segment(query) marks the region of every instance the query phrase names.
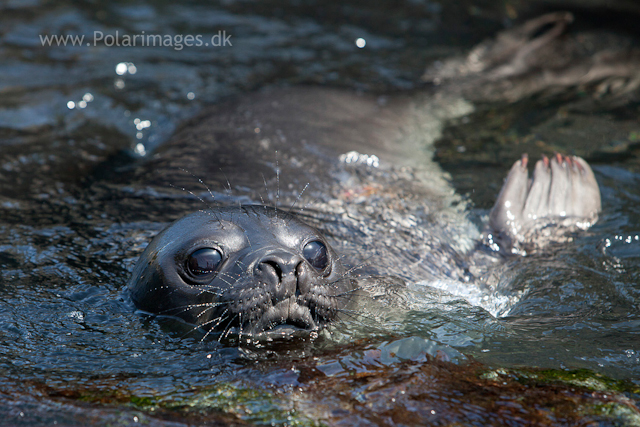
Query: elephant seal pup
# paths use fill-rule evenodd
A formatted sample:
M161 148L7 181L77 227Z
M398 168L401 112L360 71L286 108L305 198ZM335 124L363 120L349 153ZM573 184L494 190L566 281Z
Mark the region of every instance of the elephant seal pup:
M327 241L317 230L303 223L292 215L263 206L242 206L195 212L178 220L155 237L140 257L132 277L130 287L132 299L138 308L153 313L178 317L189 323L211 330L229 330L234 328L240 333L250 334L279 328L318 329L336 318L341 309L347 305L355 286Z
M447 122L467 115L475 108L466 99L492 101L499 93L512 101L556 87L557 70L552 73L545 55L563 51L555 48L566 39L559 36L572 18L566 14L553 14L531 22L502 41L490 45L504 54L484 57L483 67L467 67L463 76L446 71L466 69L443 67L432 77L451 81L432 92L384 97L321 87L270 88L216 105L188 123L129 176L123 176L128 187L161 189L169 187L188 188L195 176L204 177L213 188L224 188L227 174L234 180L234 204L246 199L256 204L266 187L278 188L278 196L265 198L304 205L310 221L329 234L342 254L355 264L372 260L377 274L394 275L409 284L430 286L457 295L496 314L508 312L511 303L494 302L495 285L489 274L505 256L532 254L555 242L570 242L573 232L591 227L601 210L600 192L591 168L580 158L557 155L537 161L532 179L527 172L528 158L515 162L495 205L483 234L468 217L445 172L433 161L434 146ZM285 325L312 330L334 320L361 284L349 279L329 246L318 232L292 217L259 206L194 214L179 220L153 240L139 261L130 283L133 300L142 311L175 316L210 330L258 333ZM327 255L327 266L304 255L307 243L316 242ZM501 84L519 81L524 78L518 92L507 92ZM601 70L587 57L581 70ZM159 199L160 203L176 210L175 198ZM489 94L483 91L485 81L495 82ZM275 175L277 182L256 179ZM270 253L287 253L269 260ZM476 97L466 93L476 87ZM482 52L497 52L487 46ZM274 151L281 156L273 163Z
M138 260L129 285L133 302L138 308L151 313L176 317L209 331L236 331L241 334L254 334L277 329L284 333L297 329L316 330L335 320L340 312L347 307L359 286L340 262L338 256L318 230L304 223L291 214L261 205L250 205L239 207L222 207L193 213L176 221L154 238ZM532 179L528 177L526 156L515 163L508 176L492 211L483 242L478 242L476 249L488 248L492 253L523 255L535 248L541 248L553 242L561 242L570 232L588 228L596 221L601 208L600 195L597 183L589 165L579 157L558 155L537 161ZM469 265L474 264L474 257L486 255L487 250L475 250L464 255Z

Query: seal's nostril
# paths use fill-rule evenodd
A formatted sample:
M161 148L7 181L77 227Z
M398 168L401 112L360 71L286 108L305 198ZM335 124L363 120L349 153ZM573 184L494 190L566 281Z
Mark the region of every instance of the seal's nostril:
M306 280L304 272L304 266L303 261L300 261L296 266L294 272L296 279L296 289L295 294L296 298L300 297L304 292L301 288L301 282L303 282ZM307 287L303 285L303 287L305 287L306 288Z
M281 266L276 262L271 260L261 262L271 267L275 272L278 278L278 281L281 282L282 280L283 274Z

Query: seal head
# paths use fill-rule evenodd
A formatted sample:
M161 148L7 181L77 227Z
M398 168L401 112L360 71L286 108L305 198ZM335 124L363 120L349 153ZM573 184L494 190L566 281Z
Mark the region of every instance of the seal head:
M235 327L240 333L258 333L276 328L281 325L310 330L318 329L336 318L340 310L346 306L355 287L354 281L348 277L335 252L318 230L305 224L293 215L262 206L245 206L196 212L179 219L155 237L138 260L129 284L132 300L139 309L156 314L176 317L209 330L227 331Z

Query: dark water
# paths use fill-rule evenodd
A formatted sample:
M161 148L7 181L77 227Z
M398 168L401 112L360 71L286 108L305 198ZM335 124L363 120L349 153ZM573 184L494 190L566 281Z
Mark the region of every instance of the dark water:
M370 308L378 324L349 322L330 332L286 342L254 344L208 340L175 323L145 319L135 314L123 291L136 258L150 239L180 212L196 210L198 202L189 197L173 199L170 211L145 210L144 200L115 204L108 178L167 139L182 121L194 115L204 104L270 85L317 84L388 93L424 90L419 78L428 62L462 51L501 28L514 11L490 3L471 6L414 1L403 4L293 4L238 2L205 3L135 2L3 2L0 17L0 231L0 423L78 425L93 423L170 425L232 423L312 424L316 419L330 424L411 422L380 403L395 396L392 384L407 384L407 378L463 378L476 368L460 367L471 357L491 367L583 368L640 386L640 263L640 167L637 159L640 130L638 103L594 109L567 108L564 99L505 107L486 106L446 128L434 156L451 175L453 184L475 208L470 217L481 224L512 161L525 151L534 156L556 150L581 155L592 163L602 190L604 211L597 225L566 247L508 263L496 273L497 296L518 300L493 314L458 297L434 292L419 282L410 284L405 308L391 308L382 301ZM224 30L234 46L202 48L88 46L97 30L105 34L200 34L206 40ZM445 393L415 400L433 402L434 422L488 423L490 411L472 398L469 408L454 399L463 386L453 381ZM85 46L43 47L38 36L45 34L85 34ZM380 401L360 382L362 377L379 383ZM420 371L425 354L438 357L432 372ZM521 392L505 387L504 398ZM366 40L365 48L356 47L358 37ZM366 399L380 406L365 406Z

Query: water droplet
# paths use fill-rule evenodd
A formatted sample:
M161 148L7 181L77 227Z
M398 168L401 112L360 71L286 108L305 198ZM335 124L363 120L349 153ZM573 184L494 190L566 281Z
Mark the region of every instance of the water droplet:
M135 145L134 151L135 153L141 156L145 156L146 154L146 149L144 145L145 144L139 143Z
M123 62L117 64L115 70L116 74L120 75L124 75L127 71L127 64Z

